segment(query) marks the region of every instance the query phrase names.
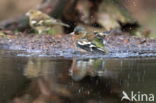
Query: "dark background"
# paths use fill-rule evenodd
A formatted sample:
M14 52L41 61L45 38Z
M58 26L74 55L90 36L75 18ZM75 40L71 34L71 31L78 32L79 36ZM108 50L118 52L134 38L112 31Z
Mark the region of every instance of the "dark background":
M155 34L156 30L155 31L156 22L155 17L156 19L156 11L155 13L156 7L156 0L123 0L125 7L127 7L134 17L136 17L139 22L145 26L149 28L153 31L153 35ZM2 20L10 18L19 16L23 14L27 11L32 8L34 8L38 6L42 0L0 0L0 20Z

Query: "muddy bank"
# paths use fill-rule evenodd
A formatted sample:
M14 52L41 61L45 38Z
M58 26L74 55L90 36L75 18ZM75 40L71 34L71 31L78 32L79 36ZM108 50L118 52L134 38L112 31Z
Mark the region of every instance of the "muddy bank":
M143 57L156 56L156 39L148 39L136 37L125 35L116 36L112 35L106 38L106 48L111 52L107 54L103 54L95 53L85 52L75 46L75 41L76 41L72 36L68 35L63 35L65 36L60 35L56 36L46 35L31 35L33 34L27 35L23 35L23 34L19 36L14 36L0 37L0 47L1 49L14 50L21 50L31 54L31 55L44 56L63 57L77 57L88 58L107 57Z

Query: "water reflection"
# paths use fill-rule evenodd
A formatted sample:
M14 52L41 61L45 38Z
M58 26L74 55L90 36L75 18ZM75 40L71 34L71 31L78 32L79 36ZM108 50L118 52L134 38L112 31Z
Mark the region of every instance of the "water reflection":
M98 77L113 78L113 79L117 78L117 73L110 71L112 70L107 69L106 65L105 65L107 61L108 60L100 59L77 59L79 60L75 59L74 59L72 63L72 65L70 71L72 79L76 81L82 80L85 76Z
M22 75L22 68L24 68L24 64L25 66L27 60L26 59L18 58L8 57L10 58L6 57L0 57L0 103L5 103L9 100L11 100L14 96L20 94L24 89L25 91L26 86L28 86L29 82L29 81L26 77Z
M156 62L155 64L156 59L96 59L63 59L41 58L36 58L6 57L8 58L1 57L0 60L1 69L0 82L0 91L1 95L0 98L0 102L7 103L81 103L119 103L121 99L123 89L128 93L131 91L152 92L156 91L155 76L154 72L156 72L155 68L156 66Z

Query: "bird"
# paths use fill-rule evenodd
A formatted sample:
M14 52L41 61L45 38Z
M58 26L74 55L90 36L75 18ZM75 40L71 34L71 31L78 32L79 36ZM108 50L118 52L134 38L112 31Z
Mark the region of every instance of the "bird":
M49 16L49 15L46 14L41 11L34 9L31 10L29 10L26 14L26 15L29 19L29 23L30 27L36 31L40 34L44 33L48 33L49 30L52 30L53 27L57 25L68 27L70 26L58 20L54 19L54 18Z
M108 53L108 50L105 48L104 39L105 38L99 37L95 34L93 33L87 33L87 32L84 27L80 26L76 26L78 27L75 27L73 32L71 33L73 36L73 33L76 38L76 43L78 47L87 51L92 52L107 53Z

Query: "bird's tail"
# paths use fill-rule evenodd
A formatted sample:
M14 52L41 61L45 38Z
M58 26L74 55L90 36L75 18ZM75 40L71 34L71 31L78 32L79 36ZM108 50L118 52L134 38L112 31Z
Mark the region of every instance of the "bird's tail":
M62 22L63 21L57 20L56 24L59 25L66 26L64 27L69 27L71 26L67 24Z
M60 23L61 25L66 27L70 27L70 25L64 23Z

